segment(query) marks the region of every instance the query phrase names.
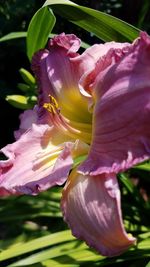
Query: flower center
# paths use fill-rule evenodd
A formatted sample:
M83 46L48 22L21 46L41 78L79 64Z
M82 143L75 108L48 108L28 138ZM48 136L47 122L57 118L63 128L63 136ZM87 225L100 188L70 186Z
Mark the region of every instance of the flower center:
M49 111L51 113L57 114L55 113L58 112L58 107L59 107L57 102L55 98L53 96L49 95L50 102L48 103L44 103L43 107Z
M91 141L92 125L90 124L73 121L70 120L61 114L59 106L57 100L51 95L49 95L49 103L44 103L43 107L48 111L50 115L50 119L53 124L56 127L64 133L74 139L79 139L89 144Z

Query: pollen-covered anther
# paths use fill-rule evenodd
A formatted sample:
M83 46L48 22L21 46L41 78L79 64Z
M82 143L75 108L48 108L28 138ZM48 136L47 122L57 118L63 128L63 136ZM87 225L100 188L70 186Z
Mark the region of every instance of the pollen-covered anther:
M57 102L55 98L53 96L49 95L50 102L49 103L45 103L43 104L43 108L44 108L48 111L53 114L55 114L59 112L59 108L57 107L59 107Z
M50 103L51 104L57 109L59 108L57 100L51 95L49 95Z

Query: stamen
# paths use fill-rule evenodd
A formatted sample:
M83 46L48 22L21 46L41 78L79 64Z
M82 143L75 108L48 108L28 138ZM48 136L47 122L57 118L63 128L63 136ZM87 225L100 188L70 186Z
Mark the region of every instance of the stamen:
M52 104L48 103L44 103L43 107L48 111L51 113L56 114L56 112L55 108Z
M78 123L75 123L75 125L69 120L61 114L57 100L51 95L49 95L50 102L48 103L44 103L43 106L49 113L50 111L50 117L51 121L54 125L60 129L66 134L70 136L71 138L76 139L80 139L87 143L90 143L91 139L91 127L87 127L87 129L86 129L83 127L88 125L84 124L81 124L80 127L79 127ZM82 128L81 125L82 125L83 125Z
M45 103L44 102L43 107L49 111L51 113L55 114L59 112L59 108L58 110L59 107L56 99L51 95L49 95L50 102L49 103Z
M56 99L51 95L49 95L51 105L52 104L57 110L59 106L58 107L58 103Z

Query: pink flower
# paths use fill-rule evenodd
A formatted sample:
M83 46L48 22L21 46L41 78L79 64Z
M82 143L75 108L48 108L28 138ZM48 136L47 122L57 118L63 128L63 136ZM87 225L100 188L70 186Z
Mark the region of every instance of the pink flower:
M150 126L149 122L150 110L150 37L144 32L133 44L112 42L93 46L85 51L82 55L76 54L80 46L80 41L76 36L62 34L55 37L49 43L48 50L42 50L36 53L32 62L32 68L37 78L39 90L38 106L32 111L26 111L21 117L21 129L14 134L18 140L14 143L8 145L1 150L9 159L0 162L0 192L2 196L13 194L36 194L55 185L61 185L67 180L62 197L61 206L64 218L67 222L75 236L84 240L88 245L93 247L103 255L112 256L119 255L135 242L135 238L125 232L123 224L120 203L120 192L116 176L120 172L126 170L134 165L150 158ZM76 160L80 161L79 165L73 164Z

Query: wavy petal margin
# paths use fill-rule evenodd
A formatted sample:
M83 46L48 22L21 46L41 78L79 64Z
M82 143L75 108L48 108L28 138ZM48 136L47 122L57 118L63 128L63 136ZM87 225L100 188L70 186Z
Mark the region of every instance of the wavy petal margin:
M117 180L114 174L109 175L101 175L92 177L79 174L75 170L71 174L67 183L63 191L61 206L63 213L64 219L68 224L72 231L73 235L80 239L84 240L89 246L94 248L103 255L108 256L114 256L119 255L125 251L129 247L135 243L136 239L130 235L127 235L124 229L122 219L120 203L120 191L118 185Z
M42 108L43 104L48 102L49 100L48 96L51 95L55 97L61 112L65 117L74 121L79 121L91 122L91 114L88 113L88 107L86 98L81 94L78 86L79 80L83 72L79 67L79 64L70 60L79 55L75 52L80 48L80 39L72 34L64 34L64 33L57 36L50 40L48 46L48 50L42 50L38 52L33 56L32 63L32 68L37 78L40 95L39 96L39 102L40 110L39 116L42 117L45 112Z
M27 110L20 114L19 118L20 120L20 125L18 130L14 131L14 136L17 141L21 136L24 133L31 127L32 127L32 124L37 122L37 107L35 106L33 110Z
M80 166L81 173L85 174L96 175L104 173L117 173L132 167L132 166L150 158L150 125L149 121L150 115L150 37L145 33L141 33L141 35L124 54L122 50L113 51L106 56L104 63L111 62L103 71L101 68L101 61L97 66L99 69L99 73L93 86L94 90L93 94L95 99L95 105L93 113L93 127L92 142L87 160Z
M33 124L31 128L21 136L19 140L12 144L8 145L1 150L8 158L7 160L0 161L0 191L1 195L16 194L31 194L35 195L55 185L59 185L63 184L66 180L70 170L73 163L71 154L71 150L73 145L71 142L65 142L65 138L54 128L47 125L39 125Z

